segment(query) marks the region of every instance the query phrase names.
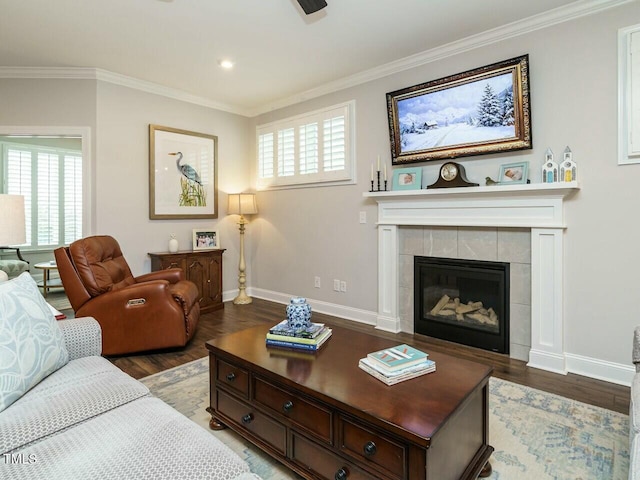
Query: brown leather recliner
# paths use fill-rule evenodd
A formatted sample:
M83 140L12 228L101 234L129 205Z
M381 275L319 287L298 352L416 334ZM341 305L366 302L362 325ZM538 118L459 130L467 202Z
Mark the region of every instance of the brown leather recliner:
M77 317L84 316L94 317L102 327L103 354L112 355L167 348L184 346L194 334L200 314L199 295L195 284L184 279L184 272L178 267L134 277L116 240L110 236L94 236L75 241L68 247L57 248L54 252L60 276L67 295Z

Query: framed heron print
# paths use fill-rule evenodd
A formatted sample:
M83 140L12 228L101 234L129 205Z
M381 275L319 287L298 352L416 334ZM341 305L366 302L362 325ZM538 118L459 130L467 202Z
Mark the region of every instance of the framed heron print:
M155 125L149 125L149 151L150 155L149 168L150 181L149 200L149 219L187 219L218 218L217 163L217 136Z
M392 159L393 165L502 152L532 148L528 69L528 54L451 76L387 93L387 101Z

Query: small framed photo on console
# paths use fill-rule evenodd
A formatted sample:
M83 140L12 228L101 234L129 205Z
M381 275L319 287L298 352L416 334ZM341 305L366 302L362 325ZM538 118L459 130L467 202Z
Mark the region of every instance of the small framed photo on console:
M193 229L193 250L203 250L220 249L220 242L219 235L217 230L205 229Z

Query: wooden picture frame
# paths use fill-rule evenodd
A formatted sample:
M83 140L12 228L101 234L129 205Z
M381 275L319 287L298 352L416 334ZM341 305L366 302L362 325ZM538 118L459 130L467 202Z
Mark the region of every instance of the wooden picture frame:
M526 184L528 179L528 174L529 162L516 162L502 165L501 164L498 183L501 185L518 184Z
M217 160L217 136L155 125L149 125L149 219L210 219L218 217Z
M214 229L198 228L200 229L193 229L192 240L192 248L194 251L201 250L205 250L220 249L220 238L218 230Z
M422 168L416 167L411 168L398 168L393 170L392 190L414 190L422 188Z
M395 165L532 148L528 68L528 54L447 77L388 93L387 100L392 162Z

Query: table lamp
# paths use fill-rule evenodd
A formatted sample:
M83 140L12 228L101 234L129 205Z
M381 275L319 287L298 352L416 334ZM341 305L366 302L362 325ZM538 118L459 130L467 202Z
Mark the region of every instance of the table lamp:
M26 243L25 217L24 196L18 195L0 194L0 246L20 245ZM6 272L0 270L0 282L8 280L8 276Z
M256 199L256 195L252 193L243 193L239 194L228 194L228 208L227 213L230 215L241 215L238 222L240 233L240 249L239 272L239 294L233 301L234 304L251 304L252 298L246 294L246 268L244 256L244 242L245 226L248 222L244 216L258 214Z

